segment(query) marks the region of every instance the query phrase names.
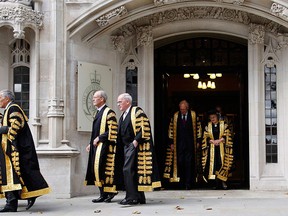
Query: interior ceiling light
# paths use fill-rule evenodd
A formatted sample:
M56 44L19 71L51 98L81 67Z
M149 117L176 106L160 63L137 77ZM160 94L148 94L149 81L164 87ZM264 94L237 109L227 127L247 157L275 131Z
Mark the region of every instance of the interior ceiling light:
M193 79L199 79L200 78L198 73L197 73L193 75Z
M184 74L184 78L190 78L190 74Z
M222 73L216 73L216 77L222 77Z

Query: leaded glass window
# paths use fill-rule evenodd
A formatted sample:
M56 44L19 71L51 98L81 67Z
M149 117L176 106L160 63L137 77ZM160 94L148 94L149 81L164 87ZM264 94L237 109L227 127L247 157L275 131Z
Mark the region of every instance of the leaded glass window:
M278 141L277 136L277 73L276 66L272 67L269 67L265 66L265 113L266 141L266 163L276 163L278 162L277 145Z
M22 39L18 40L16 40L10 45L11 50L11 54L13 71L13 90L15 94L15 102L22 107L22 108L28 117L29 117L29 105L30 83L30 70L29 66L30 62L30 46L28 42Z
M126 92L130 94L131 95L133 100L132 103L133 106L137 106L138 102L137 97L138 99L138 68L136 67L133 59L132 58L129 62L129 66L126 69Z

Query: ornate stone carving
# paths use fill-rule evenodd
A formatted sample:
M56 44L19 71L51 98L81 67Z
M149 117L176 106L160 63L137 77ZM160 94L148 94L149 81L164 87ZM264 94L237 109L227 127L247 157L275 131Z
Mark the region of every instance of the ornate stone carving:
M7 4L3 3L5 4L0 4L0 22L7 24L13 27L14 31L14 37L20 39L24 38L25 37L25 33L23 29L28 26L33 27L36 29L41 29L43 25L43 20L44 14L40 12L32 10L32 8L18 4L18 5L11 4Z
M120 17L124 15L128 12L125 6L121 6L117 8L102 16L97 19L96 20L97 24L101 27L103 27L111 23L112 21L113 20Z
M56 98L49 100L48 105L49 108L47 116L49 117L47 118L52 117L62 117L60 118L64 117L64 101L63 99L59 99Z
M160 6L162 5L175 3L180 2L186 2L190 0L154 0L154 5L156 6ZM227 3L240 5L244 3L244 0L214 0L214 1L222 3Z
M288 34L279 34L277 38L278 40L278 45L277 49L281 49L285 48L285 50L288 46Z
M244 0L215 0L216 2L227 3L240 5L244 3Z
M168 10L163 12L159 12L152 15L146 17L150 20L150 23L153 27L156 26L167 23L175 21L179 21L189 19L216 19L232 21L241 23L245 24L249 24L250 23L250 19L247 13L245 12L240 11L231 9L212 7L185 7L187 8L183 8Z
M259 25L257 24L251 23L249 27L249 34L248 39L250 44L263 44L264 42L265 29L263 25Z
M271 10L272 14L273 14L286 20L288 20L288 8L284 7L284 6L277 3L273 3L271 6Z
M31 6L32 4L32 0L0 0L0 2L9 2L22 4L27 6Z
M119 52L124 53L125 51L125 40L124 36L111 36L111 39L114 49L118 51Z
M136 33L137 42L137 46L149 46L152 42L153 41L152 26L141 26L137 28Z

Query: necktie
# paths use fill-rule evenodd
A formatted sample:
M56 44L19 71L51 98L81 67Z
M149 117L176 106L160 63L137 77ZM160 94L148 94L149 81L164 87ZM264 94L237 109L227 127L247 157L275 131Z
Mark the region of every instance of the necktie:
M182 122L185 127L186 121L186 115L182 115Z
M124 121L127 114L126 110L123 115L123 121Z

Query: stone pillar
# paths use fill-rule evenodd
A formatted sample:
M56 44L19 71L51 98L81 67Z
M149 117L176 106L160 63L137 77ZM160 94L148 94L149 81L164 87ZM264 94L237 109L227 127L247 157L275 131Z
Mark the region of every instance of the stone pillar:
M34 44L35 45L30 47L34 47L33 61L31 61L30 70L30 109L30 124L32 125L31 129L33 136L34 142L36 146L37 147L39 143L40 135L40 130L41 124L39 114L39 99L38 101L39 95L39 84L40 78L39 80L40 62L40 42L39 31L38 29L35 33Z
M138 96L139 106L142 107L148 116L153 130L154 128L154 47L152 30L152 26L142 26L137 28L136 33L137 44L140 62L141 62L141 66L138 75Z
M287 190L288 172L288 157L287 159L288 151L287 141L288 137L288 129L287 124L288 118L287 114L288 100L288 94L287 96L288 88L288 60L287 62L288 56L288 34L283 35L279 35L277 39L278 39L278 50L277 54L279 53L278 58L279 56L279 61L277 65L277 99L278 97L277 104L277 116L281 118L277 118L278 136L278 155L280 166L277 170L281 170L282 175L285 179L284 185Z
M50 87L49 91L50 95L50 99L48 103L48 115L47 113L48 121L48 144L41 144L37 149L41 163L41 166L44 167L46 179L53 191L52 195L59 198L69 198L74 196L73 189L73 172L75 169L76 159L75 157L80 154L80 152L69 146L69 142L66 138L65 123L64 119L65 117L64 109L65 101L66 80L65 71L66 58L64 58L65 54L65 40L64 7L65 3L63 1L51 0L50 23L50 36L51 38L49 47L51 54L50 64L48 68L50 68Z
M264 95L264 65L260 62L263 58L264 46L264 34L265 36L264 26L254 24L250 24L249 28L248 59L248 68L249 108L249 150L250 158L249 156L250 164L250 189L257 189L257 185L265 162L265 122L264 117L265 115L264 110L265 106Z

